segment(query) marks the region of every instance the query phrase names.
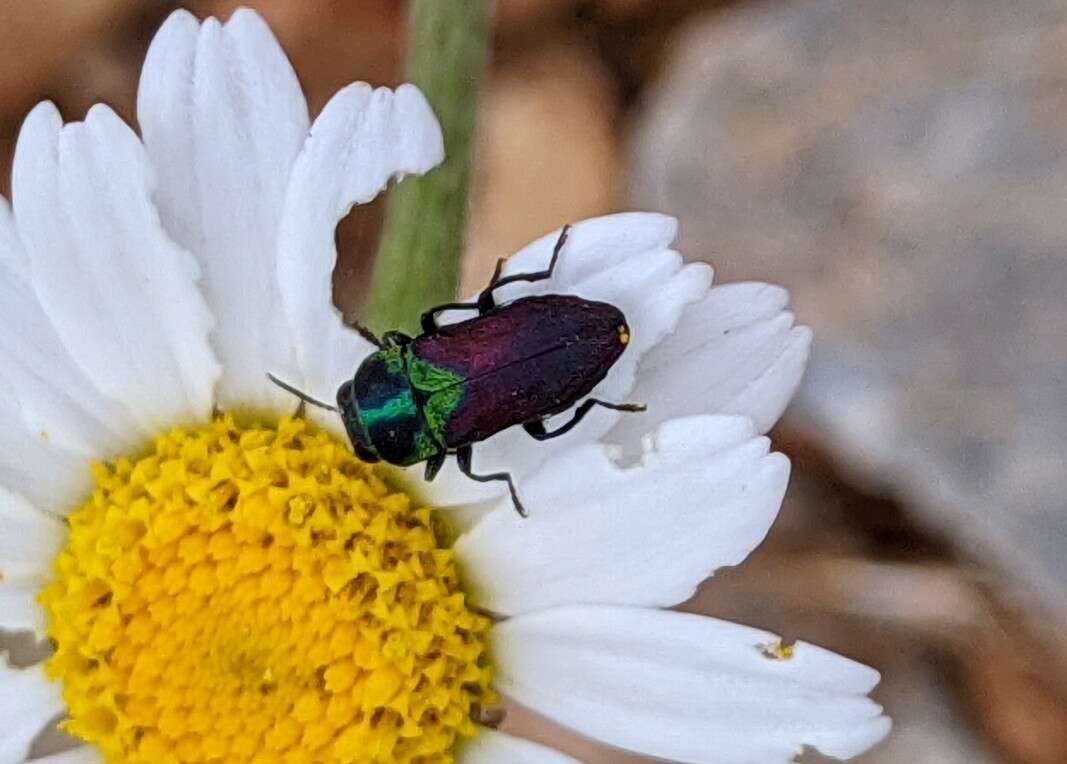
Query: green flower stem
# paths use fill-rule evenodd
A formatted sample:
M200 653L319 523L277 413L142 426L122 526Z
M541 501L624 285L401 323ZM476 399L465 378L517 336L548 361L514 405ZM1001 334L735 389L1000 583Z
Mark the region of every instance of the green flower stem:
M408 42L407 78L422 89L442 125L446 162L423 177L407 179L391 190L381 243L374 267L366 319L371 329L416 331L421 310L455 299L468 212L479 87L486 64L489 29L489 0L411 0Z

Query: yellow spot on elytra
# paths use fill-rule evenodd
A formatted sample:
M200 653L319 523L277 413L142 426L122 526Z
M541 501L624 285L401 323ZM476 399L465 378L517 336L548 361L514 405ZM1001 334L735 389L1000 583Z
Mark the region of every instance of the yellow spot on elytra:
M618 328L618 334L621 344L626 345L630 342L630 336L628 328L626 325L620 325Z
M298 420L284 420L275 428L242 428L223 418L200 430L172 432L158 439L148 457L93 468L97 484L91 498L69 518L70 538L55 562L56 580L41 593L56 651L46 666L50 677L60 682L70 715L63 728L95 746L109 762L452 762L456 738L476 733L471 714L494 702L484 641L490 620L468 609L451 553L435 540L430 510L413 508L407 495L391 491L370 467L357 461L345 446Z

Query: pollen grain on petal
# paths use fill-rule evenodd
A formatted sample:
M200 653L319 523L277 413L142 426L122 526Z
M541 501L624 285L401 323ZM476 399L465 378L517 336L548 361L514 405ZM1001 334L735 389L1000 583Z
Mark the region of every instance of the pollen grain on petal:
M227 417L199 430L177 430L158 439L150 455L95 468L96 488L88 502L70 517L70 539L56 561L56 580L41 593L56 651L47 666L50 677L61 682L70 714L63 727L96 747L112 762L276 761L281 762L450 762L457 737L475 734L472 710L494 703L484 640L490 621L468 609L450 550L441 547L433 533L430 510L413 508L408 496L392 491L369 467L358 462L344 446L298 420L284 420L275 428L240 428Z

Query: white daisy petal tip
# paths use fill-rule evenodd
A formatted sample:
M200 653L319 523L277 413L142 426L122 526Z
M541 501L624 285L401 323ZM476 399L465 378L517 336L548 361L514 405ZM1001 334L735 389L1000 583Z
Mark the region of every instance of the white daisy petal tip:
M169 236L199 259L204 272L200 285L217 322L210 340L224 367L215 399L222 409L281 410L288 402L280 390L266 382L263 369L295 377L295 354L274 278L278 220L293 163L306 138L309 120L306 102L292 66L271 30L257 13L244 9L234 12L224 24L212 17L201 22L187 13L172 13L152 43L140 79L137 112L147 152L160 177L155 200Z
M338 91L330 100L312 126L306 151L312 142L320 143L320 148L335 147L341 155L329 157L322 153L314 153L316 163L332 160L335 165L340 161L343 166L333 169L330 174L335 175L349 169L337 178L339 195L333 214L343 217L353 206L371 201L393 180L400 180L408 176L426 174L445 159L443 134L439 123L426 97L417 86L406 82L395 89L372 86L365 82L354 82Z
M773 426L800 385L810 352L812 337L811 328L795 325L795 317L787 308L790 296L784 288L764 283L742 282L715 286L686 306L675 329L640 360L632 397L649 402L649 411L643 422L635 418L621 418L606 438L623 445L630 454L639 449L641 436L650 427L667 419L705 412L742 415L753 419L759 432L768 432Z
M789 461L784 455L771 452L769 439L757 435L754 424L744 416L693 416L664 423L649 439L649 446L637 464L622 467L611 458L613 448L591 443L551 458L518 487L530 517L519 519L506 496L471 529L456 539L455 550L466 572L473 600L494 613L513 614L574 603L671 606L690 598L698 585L720 568L739 564L763 540L777 516L789 478Z
M445 155L443 132L431 106L425 95L415 84L403 83L396 88L395 93L397 107L401 114L400 118L407 128L402 132L403 147L399 154L406 159L394 174L398 180L408 175L420 175L430 171L444 161Z
M881 706L866 697L879 680L878 672L852 660L800 641L783 653L778 636L744 626L692 614L637 608L603 607L562 607L516 617L494 627L493 649L498 662L498 688L517 701L585 735L617 747L681 762L727 764L753 762L787 764L806 746L838 759L852 758L877 744L892 727Z

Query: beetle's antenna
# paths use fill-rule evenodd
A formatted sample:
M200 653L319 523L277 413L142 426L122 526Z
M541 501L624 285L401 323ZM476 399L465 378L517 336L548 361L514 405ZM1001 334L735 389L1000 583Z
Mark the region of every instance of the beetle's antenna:
M348 325L358 333L363 338L378 348L383 348L383 341L367 327L357 321L353 321Z
M267 377L275 384L305 402L320 408L338 413L337 407L327 404L312 397L285 382L268 372Z

